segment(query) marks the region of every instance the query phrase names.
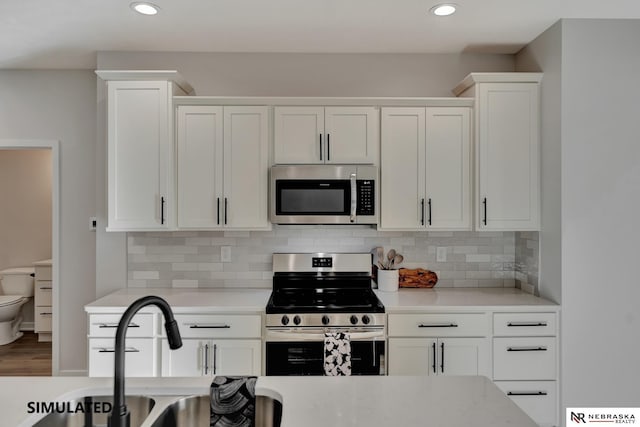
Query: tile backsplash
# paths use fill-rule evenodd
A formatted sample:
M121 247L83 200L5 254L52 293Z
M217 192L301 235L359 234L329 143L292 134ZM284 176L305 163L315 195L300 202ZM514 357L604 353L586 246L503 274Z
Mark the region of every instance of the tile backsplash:
M516 287L520 288L531 293L538 294L538 279L539 257L539 232L515 232L515 269Z
M196 231L129 233L127 240L128 266L128 287L203 287L268 288L272 287L272 252L369 252L375 247L394 248L406 258L403 266L410 268L422 267L435 271L439 278L438 287L516 287L516 274L525 274L516 267L516 232L402 232L378 231L367 226L323 226L293 225L288 226L276 226L270 231ZM436 262L436 247L446 247L446 262ZM230 246L231 262L221 262L221 249ZM529 251L527 242L520 254L527 258L522 263L528 266ZM537 269L537 254L535 264Z

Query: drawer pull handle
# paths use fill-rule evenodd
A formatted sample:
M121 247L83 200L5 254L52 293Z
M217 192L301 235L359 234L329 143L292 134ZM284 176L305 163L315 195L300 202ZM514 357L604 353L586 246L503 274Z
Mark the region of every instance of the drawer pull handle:
M199 325L195 324L197 325L189 325L190 329L227 329L231 328L231 326L226 324L217 324L203 325Z
M548 395L548 393L543 391L525 392L512 392L510 391L506 394L509 396L544 396Z
M434 341L432 344L433 360L432 368L435 375L436 371L436 362L437 358L436 353L436 344Z
M547 326L547 322L510 322L506 325L509 327L545 327Z
M52 290L52 287L39 287L40 290Z
M447 323L443 324L419 324L418 327L421 328L441 328L458 327L458 325L454 323Z
M99 348L98 352L101 353L114 353L116 349L112 348ZM125 353L135 353L140 352L140 350L134 347L126 347L125 349Z
M509 347L508 346L507 351L512 352L516 352L516 351L520 352L529 351L547 351L547 347L540 346L538 347Z
M52 316L52 313L50 312L40 312L39 314L42 316Z
M207 344L205 344L204 349L204 371L205 375L208 375L209 365L208 367L209 359L209 345Z
M118 323L102 323L97 327L102 328L116 328L118 327ZM139 325L134 323L130 323L128 326L128 328L137 328L141 327Z

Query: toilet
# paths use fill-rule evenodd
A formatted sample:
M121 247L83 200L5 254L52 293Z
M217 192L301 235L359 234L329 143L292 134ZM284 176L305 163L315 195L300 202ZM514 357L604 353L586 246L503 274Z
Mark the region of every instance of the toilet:
M8 344L20 338L23 334L20 330L20 326L22 322L22 307L34 294L34 267L22 267L20 268L11 268L0 271L0 345Z

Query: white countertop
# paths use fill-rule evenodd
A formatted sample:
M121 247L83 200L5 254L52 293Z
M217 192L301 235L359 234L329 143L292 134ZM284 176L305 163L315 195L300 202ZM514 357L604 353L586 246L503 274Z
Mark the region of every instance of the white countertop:
M256 394L269 396L283 402L282 427L366 426L371 427L406 426L460 427L472 425L476 427L536 427L535 423L527 416L486 377L422 376L306 377L259 377L256 387ZM27 414L28 402L66 401L86 395L108 395L112 393L112 380L107 378L65 377L0 377L0 408L3 425L30 426L42 416ZM177 399L176 395L208 394L211 377L194 378L165 378L127 379L126 386L127 394L141 394L156 397L156 403L147 421L141 427L150 426L152 417L159 415L166 405Z
M526 307L526 310L555 311L559 310L559 306L552 302L527 293L515 288L442 288L420 289L400 289L396 292L375 291L377 295L384 305L387 313L397 313L417 311L439 311L454 310L459 308L485 310L520 310Z
M52 259L47 259L49 260L43 260L34 262L33 265L36 266L52 266Z
M558 311L560 306L552 302L535 296L514 288L433 288L431 289L401 289L396 292L375 291L385 307L387 313L397 313L429 310L440 311L453 310L461 308L483 310L525 310ZM126 288L105 296L85 306L85 311L89 313L122 313L134 300L147 295L155 295L164 298L171 306L175 313L217 312L222 313L263 313L271 293L270 289L221 289L199 288ZM153 312L158 311L154 306L141 309L142 312Z
M163 298L168 302L175 313L217 312L224 313L263 313L271 293L271 289L239 289L235 290L227 289L195 288L128 288L119 290L103 297L85 306L85 311L89 313L122 313L133 301L144 296L153 295ZM157 310L154 307L144 308L140 312Z

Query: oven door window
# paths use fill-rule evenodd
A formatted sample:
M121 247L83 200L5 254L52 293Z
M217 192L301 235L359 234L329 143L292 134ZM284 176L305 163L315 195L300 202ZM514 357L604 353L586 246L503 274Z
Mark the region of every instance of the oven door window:
M266 375L288 376L293 375L324 375L324 343L317 341L307 342L266 342ZM351 353L352 375L377 375L384 374L384 341L351 341Z
M348 215L351 201L351 193L350 182L347 180L276 180L276 214L281 215Z

